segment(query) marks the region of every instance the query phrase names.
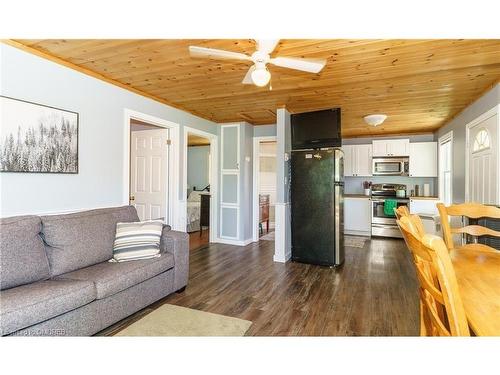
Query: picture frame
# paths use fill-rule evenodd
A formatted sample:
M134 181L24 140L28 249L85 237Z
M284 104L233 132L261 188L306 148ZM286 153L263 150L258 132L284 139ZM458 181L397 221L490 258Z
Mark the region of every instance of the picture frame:
M79 174L79 113L55 107L6 96L0 94L0 120L1 124L0 131L0 173L42 173Z

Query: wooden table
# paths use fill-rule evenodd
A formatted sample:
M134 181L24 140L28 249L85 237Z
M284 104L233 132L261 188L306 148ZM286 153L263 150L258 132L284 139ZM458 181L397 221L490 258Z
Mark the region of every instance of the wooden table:
M500 252L488 252L472 250L468 250L454 249L450 254L454 267L462 299L468 320L471 328L477 336L500 336Z

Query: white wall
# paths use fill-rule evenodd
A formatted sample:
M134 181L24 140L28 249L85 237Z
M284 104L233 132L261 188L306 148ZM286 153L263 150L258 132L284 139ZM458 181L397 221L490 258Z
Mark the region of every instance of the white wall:
M7 216L67 211L108 206L121 205L125 187L123 186L124 116L124 108L144 113L177 123L181 125L180 134L184 125L200 129L213 134L218 134L218 125L211 122L128 91L7 45L0 44L0 94L7 96L74 111L79 113L79 174L0 173L1 199L0 216ZM180 174L182 172L183 158L182 151L178 157ZM184 193L181 186L182 176L178 176L180 199ZM180 143L184 143L181 136Z
M195 186L197 190L205 188L209 183L209 168L210 148L209 144L205 146L189 146L187 150L187 178L188 190L191 192Z
M463 203L465 200L465 169L466 147L465 141L466 135L466 125L470 122L491 109L500 103L500 84L498 84L487 92L464 110L457 116L444 126L437 131L437 138L453 130L453 142L452 157L453 161L452 170L453 203Z

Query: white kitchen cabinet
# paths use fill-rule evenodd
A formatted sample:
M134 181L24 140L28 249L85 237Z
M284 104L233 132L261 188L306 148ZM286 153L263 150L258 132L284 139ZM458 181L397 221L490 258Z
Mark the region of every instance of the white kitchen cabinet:
M354 145L342 145L342 150L344 154L344 176L355 176L354 171L354 150L353 152Z
M341 147L344 153L344 176L372 176L372 145L368 144L364 144L360 145L345 145Z
M372 140L373 152L373 157L409 156L409 139L386 139L382 140Z
M344 197L344 233L347 234L358 235L371 236L371 223L372 219L371 200L369 197Z
M437 215L438 211L436 205L441 202L438 198L420 197L410 197L409 208L411 214L425 214L429 215L432 214Z
M438 177L437 158L437 142L419 142L417 143L410 143L409 164L409 177Z

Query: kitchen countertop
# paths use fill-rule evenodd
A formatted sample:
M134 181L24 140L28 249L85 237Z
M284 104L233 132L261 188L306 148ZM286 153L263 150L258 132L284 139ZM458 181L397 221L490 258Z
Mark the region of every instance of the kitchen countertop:
M364 198L368 199L372 197L367 195L361 194L344 194L344 198Z
M413 196L408 198L418 200L436 200L440 199L436 196Z
M407 199L420 200L436 200L440 199L436 196L413 196L411 197L406 197ZM371 195L369 196L362 194L344 194L344 198L363 198L367 199L371 198Z

